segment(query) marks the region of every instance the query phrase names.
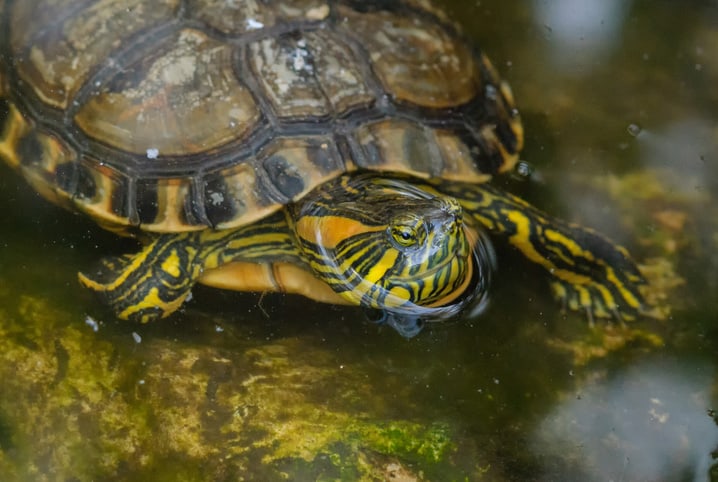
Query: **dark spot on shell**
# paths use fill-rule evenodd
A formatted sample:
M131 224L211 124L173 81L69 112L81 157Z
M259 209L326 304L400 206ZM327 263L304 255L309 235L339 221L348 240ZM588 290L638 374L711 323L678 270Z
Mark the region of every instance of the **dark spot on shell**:
M96 194L96 184L90 168L81 164L77 164L77 182L74 194L77 197L83 199L93 199Z
M203 182L203 191L202 195L204 200L205 212L209 222L213 226L217 225L230 220L235 217L237 213L234 204L233 196L229 192L225 179L220 175L214 175L206 178Z
M308 155L315 166L322 172L326 173L331 172L337 169L337 162L338 155L333 144L329 141L308 147Z
M352 9L361 13L368 13L382 10L389 11L400 11L402 7L400 2L396 2L396 0L373 0L369 2L365 0L349 0L348 2Z
M181 219L188 225L199 226L206 226L210 224L202 207L202 203L197 200L196 191L193 184L189 193L185 196L184 203L184 209L180 214Z
M159 210L158 201L158 186L156 180L143 180L137 182L136 193L136 206L140 224L150 224L155 222Z
M55 184L57 188L71 195L75 180L76 167L75 163L64 163L57 166L55 170Z
M35 132L31 132L19 139L17 146L17 153L21 164L28 166L35 164L38 164L43 160L44 148L37 136Z
M300 194L305 188L304 180L296 167L287 161L287 159L279 155L273 155L264 161L264 167L268 175L268 179L285 199L279 201L285 202L294 198Z
M129 214L127 198L127 181L124 179L115 179L111 195L110 210L116 215L123 218L129 217Z

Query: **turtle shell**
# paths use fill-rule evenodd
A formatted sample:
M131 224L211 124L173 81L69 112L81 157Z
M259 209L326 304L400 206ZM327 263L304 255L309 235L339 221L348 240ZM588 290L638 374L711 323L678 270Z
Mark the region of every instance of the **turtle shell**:
M481 182L514 164L524 139L509 87L499 79L486 57L468 44L457 26L427 0L186 0L4 0L0 13L0 155L24 174L36 189L47 197L93 216L98 222L122 229L133 226L156 232L175 232L211 227L224 229L250 223L301 197L322 182L345 172L366 169Z

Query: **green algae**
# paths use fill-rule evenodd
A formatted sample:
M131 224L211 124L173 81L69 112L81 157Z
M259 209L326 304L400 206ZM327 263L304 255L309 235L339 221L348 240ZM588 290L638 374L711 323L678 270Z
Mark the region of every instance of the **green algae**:
M82 324L72 323L68 314L48 306L44 300L25 296L18 300L16 310L0 310L0 414L12 423L0 425L0 466L4 473L25 480L88 480L111 477L118 473L161 480L219 480L250 473L265 474L269 479L280 478L287 468L303 466L309 475L316 465L329 464L322 472L338 477L351 473L367 480L384 469L367 463L380 454L385 465L409 464L424 469L446 471L455 448L454 431L448 424L377 417L371 406L371 385L362 374L345 368L337 370L332 355L297 338L232 351L208 346L186 346L162 339L147 339L133 347L120 349ZM329 385L333 386L333 400L323 399Z

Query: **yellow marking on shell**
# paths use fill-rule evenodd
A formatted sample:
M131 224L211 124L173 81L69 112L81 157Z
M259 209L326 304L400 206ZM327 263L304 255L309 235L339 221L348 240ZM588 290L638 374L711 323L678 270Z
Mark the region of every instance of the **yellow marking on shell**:
M507 121L516 137L517 143L514 155L503 152L505 162L499 169L500 172L505 172L513 167L518 159L518 153L523 148L524 140L524 132L522 123L520 117L512 112L517 108L512 90L508 82L501 80L499 75L493 64L486 54L482 53L481 60L493 81L498 83L500 93L506 101L505 106L509 111L505 113L508 117Z
M162 181L158 185L157 193L158 211L157 216L153 222L141 225L143 229L154 232L180 232L184 231L206 229L205 225L198 225L194 226L187 224L187 222L181 218L180 214L185 212L185 202L189 192L189 181L185 179L170 179Z
M1 133L3 138L0 141L0 156L4 158L9 165L14 168L18 168L20 164L20 160L17 154L16 144L19 139L26 135L29 130L28 124L24 118L13 104L9 102L9 115L4 127L5 131Z
M215 229L226 230L250 224L264 218L277 210L279 206L261 206L258 201L257 196L257 174L252 166L246 163L241 163L216 172L217 175L224 181L229 199L233 206L237 210L238 214L227 221L217 225Z
M481 130L481 137L485 139L485 141L493 147L499 150L501 159L504 160L498 169L498 173L502 173L513 169L517 162L519 157L518 152L509 152L496 134L494 125L486 125Z
M0 132L0 156L13 168L18 170L26 179L33 189L46 199L68 208L71 207L73 200L68 193L59 190L55 184L55 174L59 165L76 161L73 152L56 138L38 131L31 123L27 121L14 104L9 103L9 115L4 127L4 132ZM18 142L27 135L32 135L42 147L41 158L31 160L34 164L30 167L24 166L18 154ZM80 202L74 201L80 208L84 207Z
M105 165L92 165L93 178L97 186L97 193L95 199L81 202L76 198L75 203L78 209L87 214L104 228L119 234L126 234L126 228L130 225L129 219L125 216L119 216L113 212L112 202L113 198L112 193L121 188L113 183L113 177L114 173L111 168Z

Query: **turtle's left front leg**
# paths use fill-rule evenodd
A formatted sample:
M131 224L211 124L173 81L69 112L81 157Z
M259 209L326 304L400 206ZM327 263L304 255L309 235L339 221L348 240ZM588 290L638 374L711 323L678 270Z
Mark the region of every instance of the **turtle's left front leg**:
M529 260L543 267L550 274L553 293L566 305L573 310L585 310L591 316L633 319L646 308L639 287L646 282L625 248L615 244L602 235L590 229L549 216L517 197L488 185L470 185L454 183L444 191L458 198L469 215L480 225L505 238Z

